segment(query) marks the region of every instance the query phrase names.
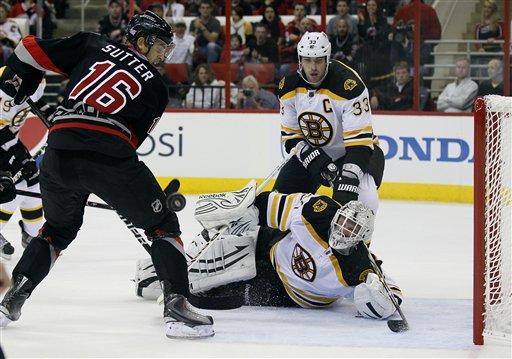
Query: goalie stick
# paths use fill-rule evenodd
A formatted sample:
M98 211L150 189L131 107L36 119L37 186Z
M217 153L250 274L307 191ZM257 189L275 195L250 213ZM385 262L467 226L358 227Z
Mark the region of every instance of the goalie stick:
M382 272L375 261L364 240L363 243L367 251L369 259L375 273L379 278L385 289L386 293L391 300L394 306L402 319L396 320L391 319L387 320L387 324L390 330L396 333L403 332L409 330L409 326L407 321L398 303L389 286L385 280Z

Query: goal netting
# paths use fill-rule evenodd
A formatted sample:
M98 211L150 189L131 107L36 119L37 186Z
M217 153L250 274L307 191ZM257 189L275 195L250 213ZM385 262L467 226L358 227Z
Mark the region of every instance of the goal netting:
M512 178L511 174L512 150L512 97L490 95L477 99L475 106L475 135L474 192L475 196L474 213L475 234L474 243L474 276L474 344L483 344L485 337L490 337L511 340L511 332L512 262L511 258L512 246Z

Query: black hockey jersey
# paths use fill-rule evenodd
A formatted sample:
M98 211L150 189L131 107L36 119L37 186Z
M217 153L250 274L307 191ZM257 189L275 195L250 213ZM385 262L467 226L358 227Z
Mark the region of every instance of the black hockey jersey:
M49 148L76 150L88 150L105 153L117 157L133 156L140 145L160 118L168 102L168 91L156 69L136 50L110 40L98 34L81 32L67 38L44 40L31 36L24 37L7 63L21 78L48 70L62 74L70 79L65 92L65 101L57 110L52 120L48 140Z

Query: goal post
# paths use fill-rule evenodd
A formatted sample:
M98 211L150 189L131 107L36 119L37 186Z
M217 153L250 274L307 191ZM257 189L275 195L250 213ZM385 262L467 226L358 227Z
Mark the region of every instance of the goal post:
M474 283L473 324L473 342L478 345L484 344L484 337L511 340L512 255L512 180L511 176L512 148L512 97L491 95L483 97L478 97L475 103L474 127Z

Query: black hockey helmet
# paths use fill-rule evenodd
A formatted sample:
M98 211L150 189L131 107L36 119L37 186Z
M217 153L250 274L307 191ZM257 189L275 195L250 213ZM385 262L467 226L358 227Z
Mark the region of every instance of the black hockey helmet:
M174 37L172 27L164 20L154 13L148 10L144 11L144 12L134 15L127 26L126 33L126 38L131 44L135 45L139 37L143 36L146 40L147 44L151 47L157 38L169 45L172 43Z

